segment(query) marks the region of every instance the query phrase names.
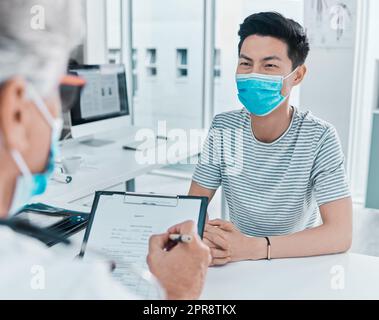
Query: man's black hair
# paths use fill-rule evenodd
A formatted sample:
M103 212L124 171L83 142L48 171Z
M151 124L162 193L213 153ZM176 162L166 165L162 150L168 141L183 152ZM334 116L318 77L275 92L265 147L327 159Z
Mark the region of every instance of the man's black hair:
M240 54L243 43L247 37L254 35L265 36L270 36L285 42L288 46L288 55L293 65L293 69L305 63L307 57L310 49L308 38L304 29L300 24L291 19L287 19L282 15L276 12L260 12L262 13L253 14L246 18L240 26L240 29L238 34L240 37L239 48L239 54Z

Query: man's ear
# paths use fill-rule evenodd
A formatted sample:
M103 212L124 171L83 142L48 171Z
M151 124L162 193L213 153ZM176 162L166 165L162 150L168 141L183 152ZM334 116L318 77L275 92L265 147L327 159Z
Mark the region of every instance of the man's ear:
M28 143L28 139L26 122L27 114L27 101L25 97L26 85L25 81L20 78L12 78L1 85L0 90L0 128L4 145L7 149L16 150L22 152L26 150Z
M298 86L303 80L307 72L307 69L305 65L300 65L297 70L294 75L295 75L294 82L293 81L293 86Z

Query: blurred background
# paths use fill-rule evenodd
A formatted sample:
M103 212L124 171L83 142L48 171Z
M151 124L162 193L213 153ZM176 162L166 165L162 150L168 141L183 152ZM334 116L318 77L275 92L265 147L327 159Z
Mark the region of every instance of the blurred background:
M301 23L306 29L311 42L311 51L307 62L308 74L302 85L293 92L291 104L303 110L309 110L317 116L333 124L338 130L346 158L346 169L350 180L354 204L354 237L353 252L379 256L379 178L379 40L379 1L375 0L143 0L82 0L86 15L87 33L82 45L71 56L79 63L92 64L124 64L127 71L127 81L132 124L138 126L150 126L164 119L171 128L208 128L213 117L219 113L241 108L236 95L235 77L238 55L237 49L239 24L249 15L261 11L276 11ZM189 188L194 165L175 165L160 169L136 179L135 191L179 194L186 194ZM217 194L209 209L211 217L227 217L227 208L221 189Z

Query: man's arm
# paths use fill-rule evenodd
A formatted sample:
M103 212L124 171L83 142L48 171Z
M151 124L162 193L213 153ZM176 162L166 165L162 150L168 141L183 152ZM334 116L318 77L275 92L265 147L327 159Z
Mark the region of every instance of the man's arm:
M352 243L352 213L353 209L351 197L339 200L320 206L320 211L323 222L321 226L291 235L285 236L270 237L272 246L271 253L273 258L299 257L308 256L313 256L327 254L341 253L349 250Z
M195 196L208 197L210 203L214 196L217 190L213 190L202 187L197 183L194 181L192 181L190 189L188 195L191 196ZM207 224L209 220L209 216L207 212L206 220Z
M349 250L352 242L352 199L349 197L320 206L320 211L323 222L321 226L311 229L306 230L290 235L270 237L271 245L271 258L283 258L302 257L341 253ZM232 261L253 260L267 259L267 241L263 238L249 237L241 233L234 225L229 222L220 220L215 220L209 222L205 229L204 238L205 243L211 248L212 258L212 264L224 264Z
M213 190L202 187L197 183L194 181L192 181L190 189L188 195L191 196L197 196L208 197L210 203L216 192L216 190Z

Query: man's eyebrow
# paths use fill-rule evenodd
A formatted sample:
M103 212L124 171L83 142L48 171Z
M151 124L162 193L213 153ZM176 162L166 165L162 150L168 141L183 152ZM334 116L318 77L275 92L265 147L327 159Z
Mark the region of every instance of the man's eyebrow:
M261 61L265 61L276 60L281 61L283 60L279 57L274 55L275 56L269 56L262 59Z
M252 61L254 60L249 57L243 54L242 55L241 53L240 58L242 58L251 62L254 62Z

